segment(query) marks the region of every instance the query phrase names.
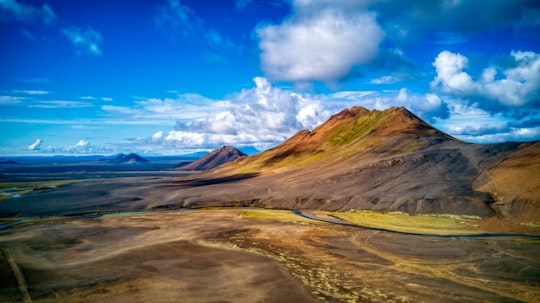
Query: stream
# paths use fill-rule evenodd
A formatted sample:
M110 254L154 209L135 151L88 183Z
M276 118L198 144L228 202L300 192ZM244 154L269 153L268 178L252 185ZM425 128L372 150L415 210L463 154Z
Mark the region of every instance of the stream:
M368 230L390 233L413 236L449 238L517 238L540 239L540 235L504 233L491 233L469 234L437 234L421 233L407 232L387 229L353 224L343 221L324 219L300 210L291 210L292 213L300 217L312 220L336 225ZM131 215L145 213L151 213L193 210L186 208L180 208L176 209L152 209L110 212L103 212L76 214L53 217L33 218L29 218L11 222L0 224L0 230L2 230L19 224L54 218L90 219L110 216L123 215ZM256 208L248 208L251 209L258 209Z

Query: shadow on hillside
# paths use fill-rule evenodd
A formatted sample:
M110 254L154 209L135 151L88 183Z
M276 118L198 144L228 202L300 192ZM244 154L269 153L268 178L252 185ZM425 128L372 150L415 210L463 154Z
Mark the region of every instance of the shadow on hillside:
M244 174L238 174L229 176L212 178L198 178L183 180L176 181L169 184L168 186L183 187L195 187L212 185L219 184L235 182L255 177L259 175L259 173L246 173Z

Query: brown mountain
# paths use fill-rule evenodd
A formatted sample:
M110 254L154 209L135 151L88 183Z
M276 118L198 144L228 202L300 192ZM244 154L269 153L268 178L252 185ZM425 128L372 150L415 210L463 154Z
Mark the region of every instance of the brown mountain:
M232 146L225 146L214 150L208 154L201 158L189 164L178 167L178 169L185 170L207 170L215 168L225 163L237 160L239 158L246 156L246 154Z
M449 213L488 216L496 214L502 216L528 212L540 218L540 179L532 177L538 174L538 143L507 143L482 145L462 142L434 128L404 108L393 108L382 111L353 107L331 117L328 121L311 131L301 131L280 145L254 156L245 157L198 176L198 180L208 181L202 196L199 189L188 186L196 179L184 180L167 204L182 206L231 205L251 205L280 208L326 209L330 210L367 209L379 211L402 211L410 213ZM527 183L527 193L519 191L519 181L512 185L505 181L506 174L525 176ZM504 210L499 209L502 205L499 199L504 199Z

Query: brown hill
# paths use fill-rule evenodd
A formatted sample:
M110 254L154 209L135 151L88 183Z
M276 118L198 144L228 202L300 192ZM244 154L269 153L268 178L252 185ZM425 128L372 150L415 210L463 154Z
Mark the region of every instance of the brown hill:
M225 163L237 160L239 158L246 156L246 154L232 146L225 146L214 150L208 154L201 158L189 164L178 167L178 169L185 170L207 170L215 168Z
M517 151L509 155L482 172L476 179L474 185L477 190L490 193L494 200L492 206L498 216L505 217L519 217L525 221L531 221L538 220L538 211L540 208L540 140L532 144L526 144Z
M382 111L353 107L337 114L312 131L302 130L282 144L257 155L243 158L198 176L207 185L202 196L199 189L188 186L194 179L181 181L177 191L165 199L163 203L192 207L211 205L249 205L293 209L326 209L331 210L364 209L379 211L402 211L410 213L446 213L490 216L500 212L492 207L496 204L498 192L518 193L518 190L493 191L492 187L498 179L485 177L485 184L472 186L478 178L491 171L497 175L505 174L505 163L516 157L533 157L535 152L524 150L533 143L471 144L460 141L434 128L404 108L393 108ZM504 214L515 215L524 202L534 206L533 216L540 217L539 202L540 197L539 178L530 178L532 193L509 196L512 202ZM522 165L520 173L535 174L534 165ZM528 160L518 160L524 163Z

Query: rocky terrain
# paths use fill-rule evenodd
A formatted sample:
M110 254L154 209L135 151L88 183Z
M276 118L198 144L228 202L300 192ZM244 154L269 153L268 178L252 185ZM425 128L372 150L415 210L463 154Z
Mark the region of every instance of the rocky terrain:
M221 204L253 205L291 209L320 209L335 210L366 209L378 211L401 211L409 213L446 213L488 216L516 216L524 212L536 218L540 217L540 179L536 177L540 163L539 142L521 143L512 142L486 145L465 143L434 128L404 108L393 108L383 111L355 107L340 112L312 131L302 130L282 144L257 155L243 158L209 172L190 178L219 181L236 180L233 182L211 182L205 188L205 195L200 196L200 189L187 186L191 180L178 181L177 192L170 196L169 203L188 207ZM505 182L505 178L512 178L514 182Z

